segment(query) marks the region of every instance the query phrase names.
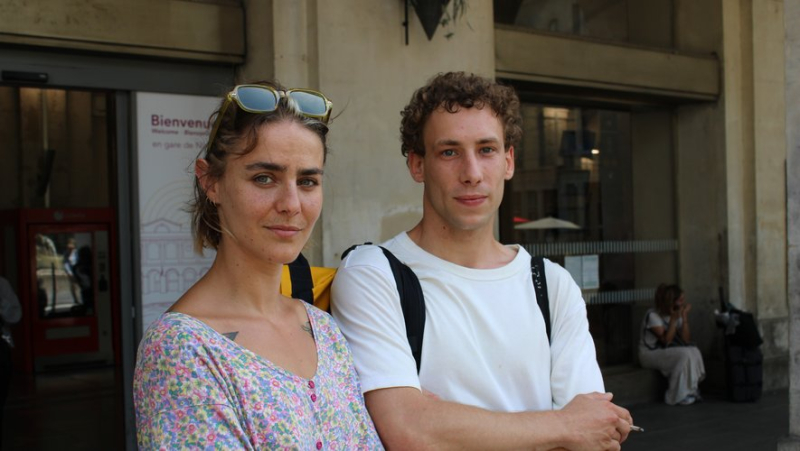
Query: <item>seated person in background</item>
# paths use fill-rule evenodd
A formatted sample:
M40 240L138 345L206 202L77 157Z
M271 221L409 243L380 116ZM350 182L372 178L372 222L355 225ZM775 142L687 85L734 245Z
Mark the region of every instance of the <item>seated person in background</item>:
M408 342L398 291L388 261L377 246L359 246L343 260L333 284L332 311L352 347L367 405L385 445L390 449L456 449L463 450L540 449L617 450L629 434L632 418L626 409L614 405L604 387L586 317L586 309L580 290L563 267L544 261L552 324L552 342L548 338L533 286L530 255L519 245L503 245L494 238L494 226L505 185L514 173L514 148L521 135L520 103L514 90L482 77L460 72L439 75L415 93L402 114L402 151L413 179L424 185L422 220L412 229L383 244L417 274L425 298L426 320L419 374ZM439 397L425 396L423 389Z
M330 103L321 93L307 90L287 90L277 84L238 85L221 104L203 157L196 160L193 228L196 249L213 248L217 254L210 270L147 330L139 349L134 378L134 395L139 449L310 450L366 450L383 449L366 409L349 348L331 316L303 301L280 295L282 266L295 260L308 239L322 209L322 184Z
M654 309L649 309L644 316L639 351L639 359L642 367L657 369L669 380L664 399L668 405L688 405L701 400L698 385L706 377L702 356L698 348L690 344L691 334L687 315L691 310L691 304L686 303L683 291L679 286L661 284L656 291Z

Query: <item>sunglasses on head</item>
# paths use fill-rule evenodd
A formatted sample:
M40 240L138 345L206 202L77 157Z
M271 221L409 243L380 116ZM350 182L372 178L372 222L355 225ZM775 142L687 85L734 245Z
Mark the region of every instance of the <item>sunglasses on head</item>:
M329 119L333 103L321 93L313 90L300 88L295 89L279 90L269 86L261 85L246 85L237 85L228 95L217 117L209 137L209 145L213 143L223 116L231 102L235 101L240 108L247 112L256 114L274 112L277 108L281 98L287 97L302 115L326 123Z

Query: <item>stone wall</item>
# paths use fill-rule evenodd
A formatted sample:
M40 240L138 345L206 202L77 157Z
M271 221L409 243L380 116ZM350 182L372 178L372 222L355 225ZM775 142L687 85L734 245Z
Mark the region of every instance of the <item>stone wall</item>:
M779 443L778 449L782 451L800 451L800 79L796 78L800 70L800 30L797 26L800 21L800 0L785 0L784 7L785 54L785 74L786 130L787 158L786 169L788 265L787 272L788 276L789 336L788 350L789 360L789 427L788 436Z
M188 1L184 0L92 0L61 2L42 0L7 0L0 3L0 43L105 52L119 54L153 56L166 58L213 62L242 63L245 57L244 11L239 1L221 0Z

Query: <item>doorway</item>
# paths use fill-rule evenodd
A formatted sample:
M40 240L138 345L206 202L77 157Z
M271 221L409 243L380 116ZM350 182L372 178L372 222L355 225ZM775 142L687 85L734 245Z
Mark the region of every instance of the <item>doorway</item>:
M671 114L668 107L627 108L571 103L524 101L521 109L524 127L522 143L516 151L515 177L508 183L500 214L500 235L503 242L520 244L533 255L544 256L566 268L574 278L586 302L589 325L601 367L630 366L636 362L640 323L645 311L652 306L655 289L660 282L676 283L678 249L675 225L673 153L671 138Z
M0 190L0 274L7 278L19 297L23 313L21 321L11 329L14 339L12 380L4 420L3 448L24 448L51 440L79 448L85 437L103 436L106 445L120 446L124 441L119 308L116 237L115 132L118 126L115 115L115 91L87 89L66 89L34 86L0 85L0 179L5 189Z

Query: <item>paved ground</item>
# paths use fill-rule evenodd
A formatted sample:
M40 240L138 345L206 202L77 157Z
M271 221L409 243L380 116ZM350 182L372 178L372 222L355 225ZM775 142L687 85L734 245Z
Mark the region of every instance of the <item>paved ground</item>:
M629 407L634 419L635 424L645 428L645 432L632 434L628 441L622 447L624 451L714 451L718 450L733 451L773 451L777 449L778 439L786 435L789 427L788 410L788 390L781 390L763 395L759 401L752 403L732 403L718 397L706 397L704 402L688 406L669 406L662 403L645 404Z
M12 385L4 414L2 450L27 451L69 450L73 451L107 450L119 450L124 449L122 409L122 396L115 383L113 368L102 368L70 373L54 373L39 375L34 385L26 386Z
M5 414L3 450L116 450L122 447L121 393L115 387L112 369L100 369L74 374L40 376L34 388L11 393ZM645 432L633 434L623 446L623 451L718 451L776 451L778 439L788 434L788 390L766 393L756 403L734 403L721 399L719 395L707 395L704 402L688 406L668 406L662 403L650 403L628 406L637 425L645 428Z

